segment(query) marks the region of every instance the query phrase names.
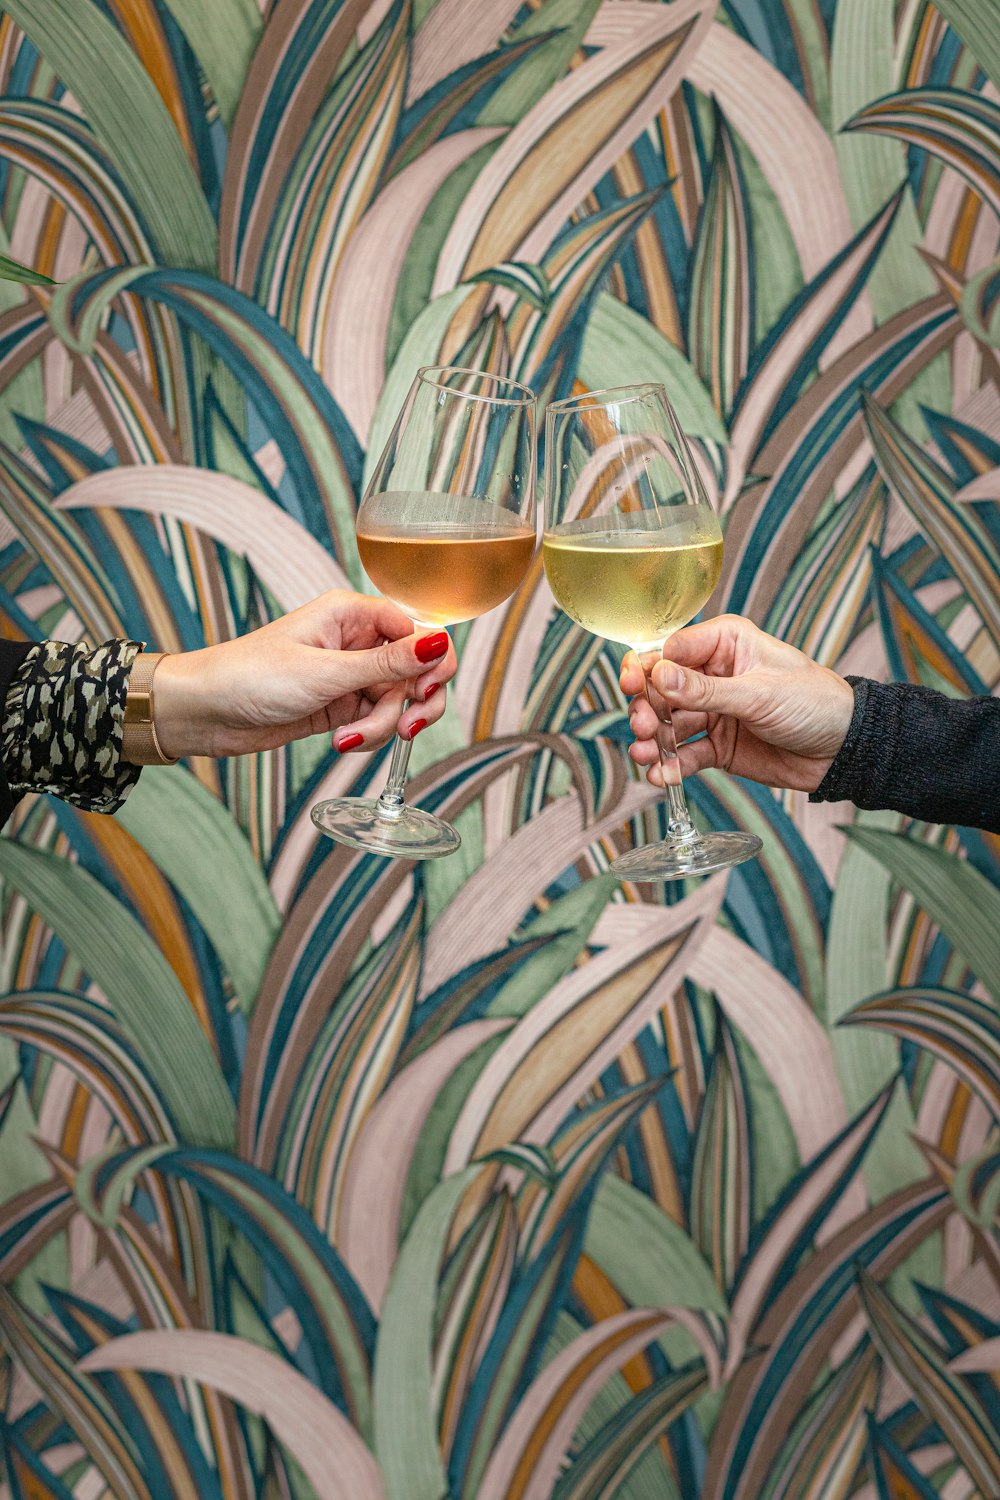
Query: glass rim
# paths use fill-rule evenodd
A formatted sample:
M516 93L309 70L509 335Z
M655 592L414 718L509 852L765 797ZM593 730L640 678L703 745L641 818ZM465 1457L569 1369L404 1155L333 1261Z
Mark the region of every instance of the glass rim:
M596 389L549 403L546 409L546 416L553 414L557 415L586 408L588 404L600 406L622 405L641 400L650 393L659 392L667 399L665 388L661 382L641 382L616 387Z
M469 400L517 407L534 406L536 397L531 388L509 377L500 376L487 371L450 365L420 366L416 378L450 395L463 397ZM490 395L456 389L433 377L447 372L475 376L484 381L511 388L523 393L519 396Z

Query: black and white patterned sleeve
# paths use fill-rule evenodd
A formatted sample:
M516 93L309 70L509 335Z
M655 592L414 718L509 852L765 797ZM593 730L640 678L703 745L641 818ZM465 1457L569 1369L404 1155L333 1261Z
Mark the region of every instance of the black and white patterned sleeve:
M112 640L96 648L44 640L29 652L11 680L5 699L0 749L10 789L15 797L28 792L50 792L85 810L112 814L121 807L142 769L121 759L126 691L133 661L143 646L130 640Z

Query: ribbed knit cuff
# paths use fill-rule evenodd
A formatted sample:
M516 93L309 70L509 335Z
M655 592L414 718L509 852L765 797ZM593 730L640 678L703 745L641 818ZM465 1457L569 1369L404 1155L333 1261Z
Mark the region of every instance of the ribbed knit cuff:
M848 677L855 694L854 711L845 741L811 801L849 800L862 809L890 809L924 821L948 823L1000 832L1000 699L985 696L959 700L920 685Z

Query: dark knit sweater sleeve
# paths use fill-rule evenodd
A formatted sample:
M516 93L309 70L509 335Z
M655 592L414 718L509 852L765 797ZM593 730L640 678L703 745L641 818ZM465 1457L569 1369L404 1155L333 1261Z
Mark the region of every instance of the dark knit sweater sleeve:
M811 801L850 801L863 809L891 809L917 819L1000 832L1000 699L989 697L956 700L922 686L848 677L855 696L854 712L844 743Z

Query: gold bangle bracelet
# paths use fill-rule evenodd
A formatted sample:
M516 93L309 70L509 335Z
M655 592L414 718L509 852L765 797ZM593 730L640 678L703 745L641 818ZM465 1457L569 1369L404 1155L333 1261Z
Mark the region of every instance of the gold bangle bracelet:
M135 765L174 765L178 760L164 754L156 735L153 678L159 663L167 653L152 653L142 652L135 658L131 671L126 696L122 754L128 762Z

